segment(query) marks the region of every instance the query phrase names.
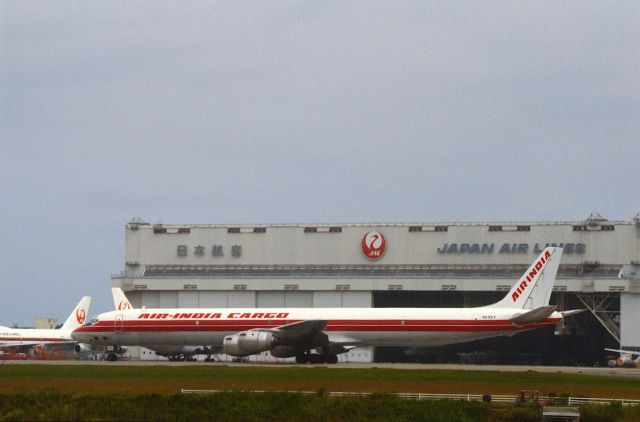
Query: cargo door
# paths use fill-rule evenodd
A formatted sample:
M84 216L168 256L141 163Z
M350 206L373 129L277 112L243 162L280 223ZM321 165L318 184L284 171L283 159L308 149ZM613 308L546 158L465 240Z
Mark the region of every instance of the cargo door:
M123 314L117 314L115 320L114 332L119 332L123 331Z

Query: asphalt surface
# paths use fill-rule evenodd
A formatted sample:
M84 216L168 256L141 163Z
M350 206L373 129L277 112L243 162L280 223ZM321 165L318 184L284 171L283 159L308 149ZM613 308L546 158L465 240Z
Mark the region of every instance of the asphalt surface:
M292 363L268 363L264 364L250 363L208 362L180 362L158 361L120 361L114 362L82 360L0 360L0 365L29 365L34 364L57 365L95 365L118 366L226 366L248 367L255 366L278 368L297 367L315 368L320 367L327 367L339 369L346 368L385 368L401 370L450 370L473 371L516 372L525 372L529 371L542 373L559 374L575 374L601 376L610 376L640 378L640 369L630 368L584 367L554 366L525 366L503 365L472 365L450 364L425 364L403 363L340 363L332 365L322 364L314 364L300 365Z

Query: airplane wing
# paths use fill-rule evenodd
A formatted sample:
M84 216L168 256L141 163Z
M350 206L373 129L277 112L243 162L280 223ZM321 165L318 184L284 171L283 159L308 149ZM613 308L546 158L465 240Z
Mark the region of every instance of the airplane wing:
M306 320L275 327L273 330L277 331L283 340L285 339L290 340L303 339L308 337L312 337L317 334L322 332L326 328L327 322L326 320Z
M613 349L605 348L605 350L622 354L631 355L631 356L638 355L640 356L640 351L633 351L627 350Z
M327 353L332 353L337 354L344 353L355 346L359 341L343 336L328 335L324 330L327 324L327 320L305 320L277 327L273 329L277 332L278 340L282 345L301 346L308 346L312 347L319 346L323 347Z
M249 330L255 332L263 332L273 334L275 340L279 345L290 346L313 346L320 345L327 346L327 335L322 331L326 328L327 320L305 320L270 328L262 328Z

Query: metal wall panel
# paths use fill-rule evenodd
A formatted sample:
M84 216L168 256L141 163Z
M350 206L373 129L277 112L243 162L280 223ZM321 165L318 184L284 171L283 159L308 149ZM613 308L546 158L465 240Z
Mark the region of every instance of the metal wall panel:
M448 223L444 232L430 229L409 231L410 224L367 224L341 225L341 232L329 233L307 233L304 226L265 226L266 233L254 233L250 227L249 232L231 233L229 227L212 225L187 225L189 232L181 235L156 233L151 226L138 226L136 230L126 228L125 261L125 273L131 277L139 276L138 272L147 264L188 265L328 265L372 264L362 255L361 240L369 231L377 231L386 238L386 253L375 263L390 265L417 264L472 265L527 265L537 256L537 251L548 243L570 245L563 256L563 264L578 264L595 261L605 264L621 265L640 260L637 244L638 230L634 221L604 222L591 226L582 221L569 222L517 223ZM222 246L222 255L212 255L212 246ZM164 225L167 233L177 231L179 226ZM478 245L482 252L472 253L472 245ZM517 231L517 226L524 226L526 230ZM233 247L240 248L234 256ZM431 226L427 222L417 227Z
M322 308L342 307L342 292L334 291L314 291L313 294L313 307Z
M228 291L228 308L251 308L255 307L255 292L251 291Z
M622 348L629 347L640 348L640 330L637 329L640 327L640 295L624 293L620 295L620 344Z
M199 291L199 307L204 308L226 308L228 305L228 291Z
M372 307L373 303L372 297L372 293L367 291L347 291L342 293L342 307L368 308Z
M178 308L199 308L198 297L198 291L178 291Z
M161 291L159 297L159 308L178 308L178 292L174 291Z
M284 291L260 291L256 293L256 306L259 308L280 308L285 306L285 300Z
M284 306L290 308L304 308L313 307L313 292L307 291L286 291L284 295Z
M160 301L160 292L156 291L140 291L141 296L141 300L140 307L144 306L147 308L158 308Z

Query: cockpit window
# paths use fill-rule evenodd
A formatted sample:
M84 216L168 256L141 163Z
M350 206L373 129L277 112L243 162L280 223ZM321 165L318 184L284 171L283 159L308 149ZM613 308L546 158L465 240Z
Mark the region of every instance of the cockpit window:
M96 325L101 321L97 318L93 318L91 321L91 325Z

